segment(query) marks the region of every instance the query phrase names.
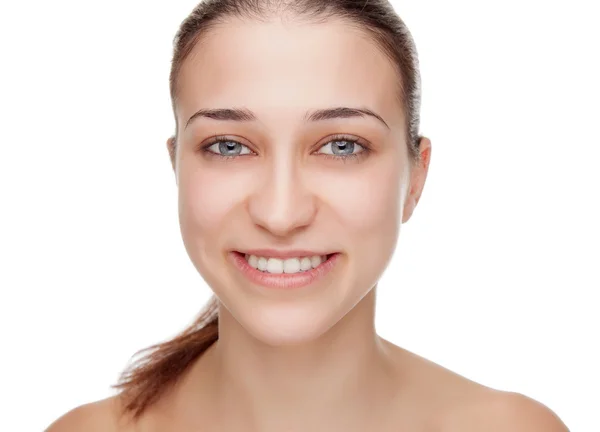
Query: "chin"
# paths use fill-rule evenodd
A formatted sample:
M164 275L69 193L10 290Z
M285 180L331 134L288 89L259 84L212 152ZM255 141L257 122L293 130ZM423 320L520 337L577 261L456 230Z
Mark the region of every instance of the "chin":
M318 339L332 327L337 321L337 311L324 309L323 307L310 307L307 303L303 305L298 304L288 305L263 305L246 309L239 317L238 321L245 330L256 339L270 346L288 346L304 344Z

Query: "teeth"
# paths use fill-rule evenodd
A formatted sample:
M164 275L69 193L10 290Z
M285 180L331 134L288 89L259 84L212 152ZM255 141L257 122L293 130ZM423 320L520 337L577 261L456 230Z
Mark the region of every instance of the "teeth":
M259 258L258 259L258 264L256 268L257 268L262 271L266 271L267 269L268 260L266 258L262 257L261 257Z
M314 268L321 264L322 260L323 259L319 256L314 256L312 257L311 258L311 264L313 268Z
M267 264L267 272L276 274L283 273L283 264L284 264L282 260L274 258L269 258Z
M292 259L287 259L283 261L283 272L286 273L296 273L300 271L300 261L297 257Z
M311 257L293 258L284 259L260 257L253 255L245 254L245 258L251 267L266 272L276 274L287 273L285 274L296 273L310 270L317 267L326 260L327 256L320 256L316 255Z
M249 263L252 267L257 268L258 266L258 258L255 256L253 255L248 258L247 259Z
M311 259L308 257L303 257L300 262L300 268L303 272L304 271L311 269L312 267Z

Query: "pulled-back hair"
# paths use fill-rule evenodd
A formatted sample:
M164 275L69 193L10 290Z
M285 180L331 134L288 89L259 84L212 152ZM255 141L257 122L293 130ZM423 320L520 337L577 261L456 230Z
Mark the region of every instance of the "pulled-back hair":
M418 56L412 36L405 24L387 0L206 0L200 2L180 25L173 42L173 55L169 80L171 100L174 114L177 102L179 73L184 62L197 44L214 28L232 18L267 22L272 19L289 17L309 23L325 23L329 20L340 19L368 35L394 66L399 78L394 89L405 116L405 136L409 155L414 162L419 159L419 133L421 95ZM141 357L126 368L113 388L119 389L125 411L138 418L170 388L174 385L192 363L218 339L218 300L214 295L192 324L172 339L149 347L137 352ZM176 146L178 134L177 118L175 118L176 130L174 142Z

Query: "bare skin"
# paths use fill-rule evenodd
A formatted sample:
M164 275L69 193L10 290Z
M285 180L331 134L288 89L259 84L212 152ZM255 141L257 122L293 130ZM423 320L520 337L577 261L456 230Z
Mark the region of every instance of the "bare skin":
M557 432L568 430L548 408L522 395L502 392L480 385L378 337L374 326L377 283L394 252L401 225L410 219L423 191L431 154L431 141L425 137L420 141L420 161L411 161L405 137L404 114L392 91L399 77L389 61L368 38L343 22L331 21L324 25L230 21L213 30L209 39L196 47L181 70L176 114L180 133L176 148L173 139L166 141L178 184L181 233L190 259L222 303L219 312L219 340L194 363L181 380L136 422L118 416L118 397L110 398L80 407L57 421L48 432L91 431L148 432L242 431L247 432L318 431L534 431ZM262 290L247 279L226 259L228 251L248 248L306 249L340 253L335 269L308 290ZM305 122L306 111L341 106L368 108L379 115ZM185 125L198 109L241 108L251 109L257 120L239 121L198 118ZM204 150L214 135L224 135L240 143L248 152L225 161ZM355 136L369 151L361 153L362 145L355 146L356 159L329 158L334 134Z
M413 432L515 432L568 432L567 428L553 412L545 406L521 394L503 392L480 385L413 353L382 340L383 344L389 349L395 369L394 375L407 377L409 382L394 382L398 390L386 406L387 412L383 417L366 421L362 425L347 429L312 429L327 431L335 430L358 431L376 430L382 432L408 431ZM199 367L205 367L201 359L178 386L136 421L121 415L118 395L82 406L68 413L51 425L47 432L156 432L160 431L189 432L209 431L250 432L254 430L242 425L232 429L231 424L236 422L236 407L230 407L225 417L209 411L213 405L209 394L189 391L189 387L198 377ZM189 408L176 407L182 400L195 401L204 398L205 405L197 405L195 411L190 413ZM301 427L281 430L302 431Z
M368 379L376 380L371 387L357 389L353 399L336 394L340 401L337 414L350 420L326 424L326 415L311 423L305 421L304 413L315 412L315 398L319 403L318 394L302 401L289 412L273 411L280 424L289 426L270 429L264 425L252 426L244 400L226 392L219 392L218 366L217 343L201 356L177 385L134 422L129 415L121 415L120 399L116 396L79 407L63 416L49 428L47 432L158 432L162 431L185 432L209 431L213 432L296 431L366 431L455 432L506 431L549 432L568 432L567 428L553 412L545 406L521 394L504 392L483 386L377 336L380 350L382 375L373 370ZM374 310L374 296L370 293L356 309ZM321 414L329 412L335 406L329 405L321 409ZM321 392L325 391L331 384L323 384ZM374 361L370 366L376 368Z

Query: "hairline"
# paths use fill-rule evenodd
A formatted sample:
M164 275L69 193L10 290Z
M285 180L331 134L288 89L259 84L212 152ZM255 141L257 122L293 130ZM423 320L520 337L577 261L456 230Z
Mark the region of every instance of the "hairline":
M173 113L176 126L175 141L180 133L177 118L176 106L178 101L179 81L180 72L184 64L197 53L199 47L215 34L218 29L230 25L236 21L261 23L268 24L278 20L284 23L288 22L301 25L321 25L333 21L337 21L347 26L359 36L363 38L382 53L395 72L397 77L395 89L396 101L400 107L404 119L405 139L407 147L412 147L411 138L411 120L409 115L411 95L406 92L403 73L400 66L389 51L385 49L385 35L375 29L371 29L348 14L341 14L329 6L316 13L311 11L305 12L295 11L292 4L286 4L282 7L277 7L286 2L278 2L273 6L260 11L244 10L231 11L208 21L205 27L191 38L187 46L187 51L183 53L176 68L173 81L174 83L171 96Z

